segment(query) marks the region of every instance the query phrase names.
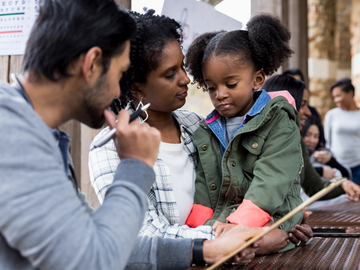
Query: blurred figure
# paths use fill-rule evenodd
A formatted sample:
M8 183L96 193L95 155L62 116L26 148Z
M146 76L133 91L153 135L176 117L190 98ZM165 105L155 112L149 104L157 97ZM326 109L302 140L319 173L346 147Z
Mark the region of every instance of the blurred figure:
M305 79L303 74L299 69L293 68L289 68L283 72L283 76L284 75L290 76L298 80L300 80L304 82L305 84ZM309 105L308 107L311 112L311 116L312 115L317 118L320 122L322 121L319 114L316 109L316 108ZM321 137L320 140L321 143L325 145L325 141L324 137Z
M355 89L349 78L343 78L332 85L330 89L333 99L337 107L328 112L325 117L325 131L326 147L331 150L331 151L339 162L351 168L353 180L356 184L360 184L360 111L354 100L354 95Z
M304 83L289 76L283 75L276 75L266 80L266 81L263 87L268 92L272 92L282 90L286 90L294 97L297 111L298 110L300 117L300 132L305 125L306 120L310 117L311 113L308 107L309 97L309 92L305 87ZM300 175L301 179L301 185L305 193L309 196L313 195L329 184L329 181L322 180L313 167L310 161L309 154L306 149L306 146L302 139L301 144L302 152L304 160L304 167L302 170ZM320 200L328 200L339 196L345 192L347 194L346 197L357 202L360 194L360 187L351 181L346 181L340 185L342 186L336 188L321 198Z
M311 115L306 121L304 126L301 131L302 136L305 144L308 150L310 155L310 160L312 164L315 169L324 179L329 180L335 178L344 177L351 178L348 169L343 166L334 158L329 150L320 142L320 138L324 137L323 130L321 124L318 119Z

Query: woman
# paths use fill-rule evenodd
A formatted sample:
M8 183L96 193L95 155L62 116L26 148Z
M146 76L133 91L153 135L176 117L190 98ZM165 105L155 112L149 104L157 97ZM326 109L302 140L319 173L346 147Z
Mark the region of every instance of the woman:
M327 112L324 123L325 127L325 131L326 147L331 150L331 151L339 162L351 168L353 181L357 184L360 184L360 120L360 111L354 100L354 87L352 84L350 79L344 78L334 83L330 88L331 94L335 103L338 108L335 108Z
M172 238L200 238L213 239L215 235L211 226L200 226L196 228L190 228L184 224L192 208L194 192L197 149L192 140L192 136L202 117L192 112L177 110L184 105L187 94L187 85L190 81L183 68L183 55L181 49L182 37L180 25L174 20L164 16L153 15L154 11L150 10L144 15L134 13L138 28L135 39L131 43L131 50L130 54L131 64L129 69L124 75L120 83L121 87L121 94L120 99L114 101L112 109L116 114L121 109L127 107L131 112L141 103L151 103L146 115L141 116L150 126L155 127L161 132L162 140L158 157L154 167L156 178L148 196L149 205L140 234ZM92 149L89 156L90 179L100 202L112 182L113 175L120 161L115 150L114 144L111 140L109 143L100 148ZM261 241L258 245L262 253L268 253L279 250L288 237L284 231L276 230ZM309 235L305 236L300 230L290 239L295 243L299 242L297 238L308 239ZM105 128L94 140L98 139L109 131ZM251 250L244 253L253 254Z
M300 119L300 132L304 126L307 119L311 114L311 113L308 107L309 99L309 92L305 87L304 83L289 76L283 75L278 75L270 78L266 81L263 87L266 91L270 92L282 90L287 90L295 99L297 110L299 111ZM313 167L310 161L309 155L306 149L306 146L302 139L301 143L304 161L304 167L301 173L301 185L305 193L309 196L313 195L329 184L329 182L321 179L320 177ZM347 180L339 186L321 198L320 200L328 200L337 197L345 192L347 195L346 197L357 202L360 194L360 187L351 181Z
M336 177L338 178L342 176L345 177L350 178L349 171L343 166L333 157L331 152L327 149L324 146L320 141L320 139L323 135L323 132L321 124L315 116L310 116L306 121L304 126L301 131L302 136L305 144L310 154L310 159L313 166L320 176L327 180L332 179Z

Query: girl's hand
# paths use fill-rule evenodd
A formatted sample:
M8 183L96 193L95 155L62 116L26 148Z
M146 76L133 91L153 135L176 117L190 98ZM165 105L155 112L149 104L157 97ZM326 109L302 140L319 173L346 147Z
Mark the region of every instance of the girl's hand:
M328 151L315 151L314 156L317 162L318 162L322 164L327 164L330 160L332 156Z
M288 236L286 232L282 230L278 229L274 229L274 230L270 232L263 237L261 239L254 243L255 247L259 247L259 248L256 253L258 255L264 255L278 252L288 244Z
M313 237L313 233L311 228L307 223L308 218L312 213L312 212L305 209L303 217L303 219L300 225L296 224L294 228L290 230L289 234L289 240L297 246L302 245L306 245L309 240Z
M323 169L323 173L322 177L327 180L330 180L336 177L336 171L331 168L332 167L324 166Z
M242 226L244 230L249 228L243 225L238 225L229 223L225 223L218 221L216 221L213 226L212 228L215 233L215 239L220 237L223 233L225 233L233 228L237 226Z

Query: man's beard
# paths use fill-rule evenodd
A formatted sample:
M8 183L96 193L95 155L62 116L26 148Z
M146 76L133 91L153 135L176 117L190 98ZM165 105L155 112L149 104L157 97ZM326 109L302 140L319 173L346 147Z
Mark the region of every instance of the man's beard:
M111 102L105 108L103 100L109 90L109 86L107 82L107 76L104 74L99 77L96 83L93 87L87 89L84 99L84 103L86 112L89 118L89 122L86 123L89 127L97 129L102 127L105 122L105 119L103 113L104 109L109 106Z

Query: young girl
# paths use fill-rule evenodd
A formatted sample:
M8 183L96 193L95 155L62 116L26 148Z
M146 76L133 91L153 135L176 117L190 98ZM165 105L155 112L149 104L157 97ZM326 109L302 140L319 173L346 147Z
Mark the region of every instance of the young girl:
M301 152L299 126L299 116L294 107L282 96L272 98L264 91L257 91L263 84L267 75L271 75L293 53L287 44L291 35L276 17L262 14L252 18L247 25L248 31L215 32L203 34L194 41L187 52L185 66L196 82L208 92L215 109L200 125L193 137L199 151L199 160L196 171L196 190L192 212L187 221L188 225L194 227L205 224L214 225L224 231L228 225L221 223L242 224L252 227L264 226L272 217L276 221L300 204L300 174L303 164ZM298 213L279 227L287 232L302 220L302 213ZM289 244L285 250L291 248L294 244Z

